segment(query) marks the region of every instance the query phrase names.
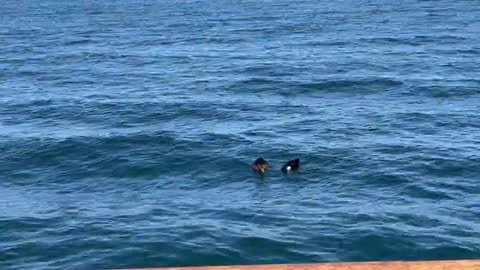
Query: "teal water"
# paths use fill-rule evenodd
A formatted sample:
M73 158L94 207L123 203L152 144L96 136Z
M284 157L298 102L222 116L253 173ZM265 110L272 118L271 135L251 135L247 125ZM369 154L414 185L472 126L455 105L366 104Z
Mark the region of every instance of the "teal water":
M176 1L170 0L68 1L5 0L0 11L0 269L101 269L136 267L383 260L480 259L480 6L478 1L322 1L248 0ZM263 179L253 174L250 165L257 156L265 157L273 167ZM284 176L280 171L282 163L297 156L303 161L300 172Z

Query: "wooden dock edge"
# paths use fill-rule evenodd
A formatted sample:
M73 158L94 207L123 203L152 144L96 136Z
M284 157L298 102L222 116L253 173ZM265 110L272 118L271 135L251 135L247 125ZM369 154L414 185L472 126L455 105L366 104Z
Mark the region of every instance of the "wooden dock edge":
M190 267L177 267L155 268L146 268L124 269L125 270L480 270L480 260L451 260L447 261L399 261L377 262L353 262L331 263L320 263L298 264L281 264L259 265L245 265L223 266L212 266Z

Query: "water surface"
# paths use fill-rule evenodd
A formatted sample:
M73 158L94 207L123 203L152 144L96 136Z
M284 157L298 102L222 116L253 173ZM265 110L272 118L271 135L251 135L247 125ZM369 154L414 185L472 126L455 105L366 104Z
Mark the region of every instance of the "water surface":
M419 260L480 258L480 78L480 7L477 1L317 1L227 1L151 1L60 1L6 0L0 11L0 268L4 269L98 269L137 267L382 260ZM250 165L257 156L267 158L273 169L262 179L252 173ZM302 158L302 170L286 176L279 171L283 162L296 157Z

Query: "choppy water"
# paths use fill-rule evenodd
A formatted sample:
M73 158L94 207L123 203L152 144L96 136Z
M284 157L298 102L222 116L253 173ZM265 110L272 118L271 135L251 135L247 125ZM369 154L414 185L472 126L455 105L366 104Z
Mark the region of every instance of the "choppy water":
M234 1L222 0L200 1L63 1L3 0L0 15L0 260L1 269L95 269L99 268L382 260L456 259L480 257L480 6L478 1L284 1ZM268 160L273 168L262 180L251 172L250 164L260 154ZM280 172L281 163L296 156L302 158L302 171L286 176Z

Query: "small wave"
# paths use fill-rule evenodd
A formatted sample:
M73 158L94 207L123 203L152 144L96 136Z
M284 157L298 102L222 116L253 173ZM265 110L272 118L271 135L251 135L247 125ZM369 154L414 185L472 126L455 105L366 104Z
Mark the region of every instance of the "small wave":
M94 41L91 39L77 39L79 40L74 40L68 41L64 43L66 46L70 46L81 45L92 43Z
M340 40L323 40L321 41L310 41L303 44L301 46L309 47L312 46L328 47L333 46L345 46L349 44L349 42L348 41Z
M232 88L245 88L253 90L269 91L284 95L295 95L320 92L356 93L361 94L383 91L403 85L403 82L395 79L385 78L349 79L328 80L320 82L308 82L310 83L291 81L287 81L279 79L261 78L251 78L242 81L237 85L233 85Z
M410 197L415 198L425 199L438 201L443 200L450 200L454 198L447 193L446 193L440 190L438 190L428 187L421 186L421 185L417 183L414 183L410 184L401 191L401 195Z
M397 46L400 44L407 45L417 46L429 44L454 44L466 42L467 38L461 36L443 35L433 36L422 35L411 37L382 37L362 38L357 41L362 42L382 44L389 44Z
M476 158L472 157L468 158L460 158L445 157L441 158L431 158L427 160L428 162L424 168L424 174L428 175L440 177L464 177L467 179L474 177L480 173L480 169L476 165L480 160L480 158Z
M336 92L357 93L367 93L373 91L384 91L392 87L403 85L403 82L398 80L387 78L369 78L367 79L338 80L332 80L323 82L315 83L311 83L301 84L300 88L307 90L320 91L332 91Z
M409 92L412 95L421 95L434 98L451 98L460 97L458 98L467 97L480 96L480 89L477 87L461 85L455 86L445 86L431 85L429 86L425 85L423 86L417 86L409 87Z

